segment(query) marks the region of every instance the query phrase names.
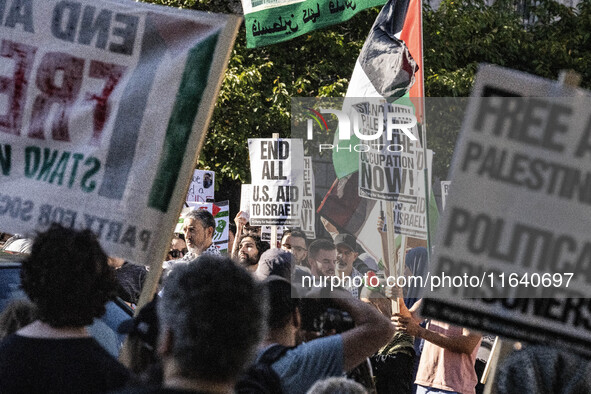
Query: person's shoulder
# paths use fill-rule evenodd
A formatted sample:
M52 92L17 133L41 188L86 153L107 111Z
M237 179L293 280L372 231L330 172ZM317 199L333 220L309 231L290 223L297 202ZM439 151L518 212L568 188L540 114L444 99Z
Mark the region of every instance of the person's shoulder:
M337 352L342 352L343 344L342 335L337 334L302 343L294 348L287 351L287 355L306 357L315 356L316 354L329 353L334 351Z

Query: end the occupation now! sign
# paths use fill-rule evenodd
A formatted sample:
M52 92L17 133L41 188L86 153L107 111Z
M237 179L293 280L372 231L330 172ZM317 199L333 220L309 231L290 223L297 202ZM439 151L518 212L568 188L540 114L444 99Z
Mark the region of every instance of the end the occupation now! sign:
M248 142L251 166L251 175L252 179L250 201L250 225L283 225L296 227L300 225L302 202L302 191L304 168L303 142L299 139L249 139Z
M207 97L215 97L240 18L194 12L128 1L87 0L67 1L8 0L0 2L0 224L2 231L24 233L46 228L52 221L73 228L88 228L95 232L108 253L138 262L149 262L149 257L162 252L169 238L157 233L158 229L173 229L195 165L196 151L204 135L214 103Z

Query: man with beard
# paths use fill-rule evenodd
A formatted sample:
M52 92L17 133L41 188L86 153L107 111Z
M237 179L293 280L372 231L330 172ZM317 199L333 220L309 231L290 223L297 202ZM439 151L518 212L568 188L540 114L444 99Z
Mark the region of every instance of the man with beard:
M166 277L174 266L180 263L187 263L202 255L209 254L217 256L222 255L213 243L213 236L215 228L215 220L212 214L206 210L193 210L188 212L184 215L183 226L183 232L185 237L185 241L188 251L182 258L175 260L165 261L163 265L164 272L163 277Z
M308 253L308 262L310 266L312 274L317 277L329 277L335 275L335 269L337 258L337 254L335 246L331 240L325 239L318 239L310 245Z
M307 258L307 240L306 236L302 231L295 229L288 229L283 232L281 243L281 249L291 253L294 259L295 265L309 268Z
M206 210L194 210L186 213L183 223L183 230L185 237L185 241L189 252L184 256L182 260L190 261L204 254L220 255L220 253L213 243L213 236L216 225L212 214Z
M244 235L239 239L238 260L239 264L248 270L252 272L256 271L260 257L269 247L267 243L263 242L259 236L253 235Z
M335 242L337 253L336 275L342 279L346 278L350 278L350 280L343 281L345 289L349 291L355 298L359 298L361 288L354 285L354 278L364 276L358 269L354 267L355 262L357 262L359 253L356 252L357 243L354 236L347 234L338 234L335 238ZM360 261L361 264L366 268L365 272L368 272L367 265ZM358 283L362 283L359 279Z

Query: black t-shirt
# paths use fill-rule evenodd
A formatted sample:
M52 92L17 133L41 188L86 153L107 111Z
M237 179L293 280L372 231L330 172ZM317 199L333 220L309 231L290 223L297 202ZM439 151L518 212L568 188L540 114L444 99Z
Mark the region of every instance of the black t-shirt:
M109 354L92 338L79 338L57 339L35 338L25 337L13 334L0 343L0 393L6 394L13 393L25 394L30 393L99 393L123 387L129 379L129 373L126 368Z

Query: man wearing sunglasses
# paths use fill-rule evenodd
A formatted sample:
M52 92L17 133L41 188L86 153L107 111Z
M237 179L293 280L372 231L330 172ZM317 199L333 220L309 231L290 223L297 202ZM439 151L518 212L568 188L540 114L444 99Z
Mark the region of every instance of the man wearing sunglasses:
M307 246L307 240L306 236L302 231L295 229L288 229L284 231L281 242L281 249L291 253L295 262L296 266L301 266L309 268L307 260L308 253Z

